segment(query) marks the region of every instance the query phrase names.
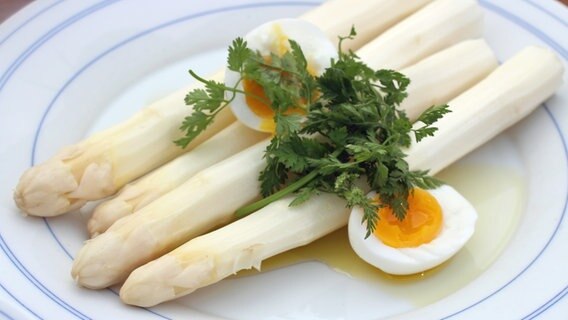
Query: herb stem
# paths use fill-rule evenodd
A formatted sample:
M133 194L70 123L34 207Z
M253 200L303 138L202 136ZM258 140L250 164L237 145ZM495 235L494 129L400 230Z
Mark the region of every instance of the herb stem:
M221 86L220 87L231 92L233 94L232 98L228 101L228 103L233 101L237 93L243 94L243 95L252 97L257 100L267 105L271 105L271 102L262 97L258 96L258 95L247 92L243 90L237 89L238 85L245 79L241 77L235 85L235 87L228 87L223 85ZM197 75L193 70L189 70L190 75L200 82L207 84L209 81Z
M305 176L284 188L277 192L271 195L251 204L241 208L236 211L235 214L237 218L241 218L246 216L264 207L269 204L282 198L287 195L292 193L298 190L317 177L319 170L315 169ZM343 152L343 148L334 151L330 156L336 158Z
M314 170L300 179L291 184L279 191L269 196L251 204L241 208L236 211L235 214L237 218L241 218L246 216L264 207L269 204L282 198L287 195L292 193L296 191L304 186L312 180L318 175L318 171Z
M201 77L194 72L194 71L190 69L189 72L191 76L200 82L205 84L209 83L209 80L207 80L202 77Z

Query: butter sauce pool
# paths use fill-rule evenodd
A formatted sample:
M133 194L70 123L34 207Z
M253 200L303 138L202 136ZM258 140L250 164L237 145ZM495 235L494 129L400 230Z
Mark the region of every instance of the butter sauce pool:
M479 215L474 235L462 250L451 259L440 266L422 273L409 276L394 276L384 273L361 260L352 250L347 237L347 229L343 228L311 244L284 253L264 261L262 265L262 273L307 261L319 261L341 274L378 287L383 291L406 300L416 307L426 306L447 296L468 284L489 267L506 246L520 219L526 200L526 183L519 169L497 165L459 163L439 173L438 177L455 188L474 205ZM236 277L251 276L260 272L253 270L247 270L238 273Z

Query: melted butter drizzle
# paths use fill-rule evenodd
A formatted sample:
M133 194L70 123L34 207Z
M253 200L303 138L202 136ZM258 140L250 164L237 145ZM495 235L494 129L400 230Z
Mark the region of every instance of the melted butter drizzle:
M525 205L526 193L526 183L520 172L508 168L463 164L458 164L447 169L437 176L452 186L468 199L477 210L479 215L475 233L463 249L448 261L437 267L419 274L404 276L396 276L387 274L366 263L355 254L349 243L346 228L342 228L310 244L281 254L266 260L262 264L262 273L306 261L320 261L335 271L343 275L364 281L402 299L407 300L417 307L428 305L447 296L468 284L488 268L506 246L517 225ZM255 270L242 270L235 277L250 276L260 273Z

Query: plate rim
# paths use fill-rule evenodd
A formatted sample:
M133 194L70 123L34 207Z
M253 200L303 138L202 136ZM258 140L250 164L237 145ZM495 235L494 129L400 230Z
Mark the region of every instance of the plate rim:
M556 52L562 56L565 61L568 61L568 50L540 30L529 22L521 18L491 2L486 0L479 0L479 3L485 8L512 22L543 41L553 48ZM538 259L555 237L564 220L566 209L568 202L565 202L564 208L558 224L554 232L544 247L522 272L515 276L502 287L485 298L464 309L443 318L445 319L450 318L482 302L498 292L515 280L527 270ZM568 293L568 284L564 289L552 297L544 304L525 317L536 317L563 299ZM97 11L107 6L122 1L120 0L104 0L86 9L81 11L72 17L63 22L71 21L70 25L79 20L88 10L93 9L89 14ZM60 0L53 3L49 6L36 13L22 24L18 26L3 39L0 42L0 44L4 43L26 25L30 23L39 16L55 7L64 1ZM545 103L544 108L553 122L559 134L563 144L565 156L568 156L568 152L565 135L554 116ZM529 0L525 0L524 2L541 9L540 11L558 21L568 28L568 23L563 22L560 18L546 9L541 7ZM45 116L49 113L50 107L48 107L43 116L37 131L34 141L31 163L33 164L35 160L35 149L38 137L40 133ZM0 92L11 77L5 74L13 73L18 68L14 69L11 65L0 79ZM314 5L318 2L308 1L288 1L286 2L270 2L264 4L273 6L294 3L301 3ZM64 23L61 23L44 35L53 36L68 26L61 28ZM66 253L70 258L71 256L53 233L48 222L44 217L44 222L60 246ZM22 306L39 318L34 312L18 300L0 283L0 287L16 300ZM38 40L16 59L18 62L23 55L34 53L27 51L31 48L37 48L41 47L41 43L37 47ZM6 245L1 234L0 235L0 244ZM17 14L24 14L27 8L21 11ZM54 30L59 30L51 35L51 32ZM67 83L62 88L64 91ZM87 317L79 312L80 315ZM45 38L41 36L40 40ZM21 273L23 271L18 268Z

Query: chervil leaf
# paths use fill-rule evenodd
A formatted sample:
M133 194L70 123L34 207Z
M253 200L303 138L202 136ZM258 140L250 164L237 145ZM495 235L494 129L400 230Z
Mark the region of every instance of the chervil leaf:
M185 131L185 136L174 141L176 145L184 148L194 139L213 121L213 117L210 116L200 111L195 111L192 115L185 118L179 130Z
M407 95L406 90L407 86L410 84L410 80L405 76L398 72L393 70L378 70L375 74L382 87L381 86L382 91L386 93L384 99L387 104L398 105L402 102Z
M304 203L310 199L313 196L318 194L318 190L315 187L311 186L306 186L308 187L301 188L298 192L296 198L291 202L289 206L291 207L298 206Z
M346 191L342 196L347 200L347 204L349 208L357 207L361 207L363 210L363 216L362 223L366 225L367 232L365 238L369 237L376 229L376 224L379 218L378 213L379 206L371 199L366 196L362 189L355 187L350 190Z
M357 34L355 27L356 26L352 26L350 30L350 33L346 36L338 36L339 40L338 49L339 54L341 55L343 51L342 49L342 45L345 39L346 40L350 40L354 39Z
M420 188L425 189L433 189L443 185L443 182L440 180L428 175L428 171L411 171L409 174L409 179L411 180L412 184Z
M243 39L239 37L234 40L228 50L228 55L227 62L229 70L237 72L241 72L243 70L243 66L247 60L252 55L252 51L247 46L247 42L243 40Z
M440 119L446 114L451 112L448 105L434 105L426 110L421 114L417 120L418 122L422 122L426 125L431 125L433 124Z
M349 135L346 127L342 127L340 128L334 129L329 132L328 138L337 146L346 146L348 143L348 139Z
M418 143L425 138L429 136L433 136L438 128L431 126L446 114L451 112L448 105L438 105L431 107L422 113L419 117L417 121L423 123L423 126L419 128L413 130L415 134L415 138Z
M434 136L434 134L437 130L437 128L433 127L424 127L414 130L415 134L415 138L417 142L419 142L425 138L429 136Z
M194 89L194 90L188 93L185 98L185 103L188 105L197 105L201 104L204 106L210 105L211 103L208 93L203 89ZM213 102L216 103L216 101Z
M290 136L296 134L301 128L301 124L302 116L295 114L289 115L285 115L277 113L274 118L276 125L276 132L277 136L284 137Z
M307 68L308 66L307 61L301 48L297 42L293 40L289 40L289 42L291 49L291 53L296 63L296 66L299 72L303 73L306 72L307 74Z

